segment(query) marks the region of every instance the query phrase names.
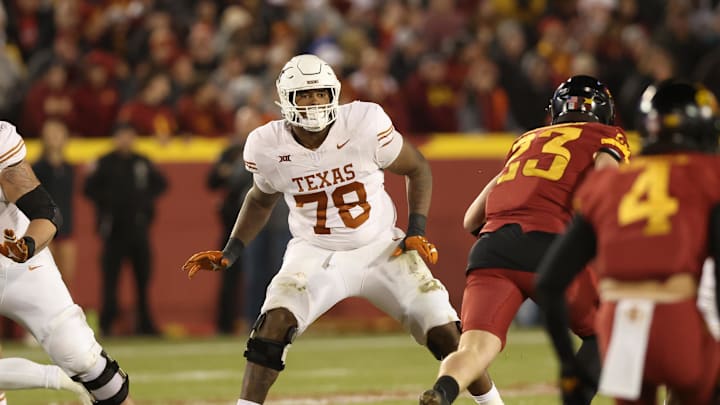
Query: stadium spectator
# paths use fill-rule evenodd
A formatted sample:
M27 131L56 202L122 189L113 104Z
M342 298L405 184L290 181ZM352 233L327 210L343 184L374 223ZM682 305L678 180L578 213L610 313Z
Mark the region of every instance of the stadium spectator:
M95 204L97 221L97 230L103 244L101 257L102 279L102 306L100 318L100 328L103 335L108 336L114 334L113 324L118 314L118 281L125 259L129 259L132 265L136 289L136 333L144 335L154 335L159 333L152 316L149 303L148 291L152 272L152 260L150 236L150 230L154 217L156 200L165 191L167 184L165 177L152 163L149 159L133 151L137 132L130 124L120 124L113 129L114 150L101 157L91 168L84 185L84 194Z
M474 62L470 67L462 94L460 112L459 129L463 132L499 132L508 130L513 119L510 116L509 102L507 94L503 88L499 86L499 74L497 66L490 59L482 59Z
M48 119L53 118L61 121L72 130L76 128L78 115L71 87L68 82L68 72L66 66L60 63L53 63L47 71L42 81L35 82L25 98L22 125L23 130L27 137L39 137L42 125Z
M409 78L403 91L409 114L412 118L410 122L410 130L416 133L439 132L456 132L458 128L458 97L459 91L450 83L447 75L448 65L446 58L439 54L430 53L423 56L418 67L418 71Z
M469 384L482 375L505 346L508 329L521 304L528 298L535 299L534 275L543 256L556 236L563 231L570 220L570 197L587 173L595 168L614 167L629 158L629 149L621 129L613 126L614 110L611 93L603 84L588 76L573 76L557 88L548 106L552 121L550 125L526 133L515 141L501 171L482 190L465 213L464 228L478 237L469 254L462 308L462 332L458 349L443 360L434 386L420 396L420 405L450 405ZM573 331L584 340L575 357L587 367L590 376L597 377L600 365L594 326L597 301L597 292L590 271L586 270L569 295ZM579 398L574 404L590 404L594 392L584 393L587 397ZM540 167L539 163L547 154L549 165Z
M114 65L120 63L113 55L98 51L87 54L85 59L83 75L81 84L75 89L73 97L77 111L77 116L83 118L78 120L76 129L79 135L86 137L107 137L111 135L112 128L115 124L120 107L121 100L114 74Z
M75 213L73 200L75 196L75 167L67 161L65 154L67 143L70 135L67 126L61 121L50 119L43 124L41 132L42 149L40 157L32 166L33 170L43 186L56 203L63 220L57 231L53 240L48 246L54 257L58 268L66 285L71 288L75 277L76 269L76 245L73 235Z
M180 132L190 135L194 135L210 137L224 136L228 134L232 131L232 126L233 116L232 111L227 108L220 102L219 95L219 89L211 81L199 81L183 96L179 99L177 107L180 127Z
M167 141L177 133L178 127L176 114L173 108L167 103L171 93L172 83L168 74L160 71L152 73L143 81L138 95L124 104L119 112L118 121L132 127L141 135L155 136L159 141Z
M383 106L389 116L393 117L394 124L399 131L408 131L410 124L406 104L397 82L389 73L387 56L374 47L366 47L362 52L360 68L348 76L347 83L350 91L355 95L351 99L356 99L374 102Z
M430 167L419 152L395 130L390 119L378 104L358 102L338 106L340 84L329 65L316 56L304 54L292 58L281 72L277 84L284 119L271 122L254 130L249 136L244 149L245 166L253 175L254 183L245 200L224 250L195 253L182 267L191 278L199 271L224 271L243 254L244 249L267 223L273 208L283 194L291 211L288 220L294 237L288 244L282 267L270 284L260 315L253 327L245 354L248 360L239 404L262 404L284 364L287 346L325 312L342 299L352 296L365 297L403 323L419 343L425 344L438 360L455 350L458 336L457 317L444 287L431 273L424 261L435 264L438 250L423 235L432 192ZM406 177L410 212L407 234L396 228L393 203L384 190L384 169ZM478 394L490 392L493 386L488 376L483 373L472 390Z
M43 49L49 48L53 42L54 30L53 17L54 11L51 4L35 0L21 0L7 3L8 40L18 46L23 60L27 63L36 52Z
M667 81L648 89L641 99L643 149L640 155L621 171L603 170L590 174L575 195L576 214L566 232L555 242L540 266L537 281L537 294L547 319L547 327L560 362L560 374L564 403L569 404L571 386L577 391L595 389L596 380L588 377L587 367L572 356L572 341L568 335L563 291L593 258L599 281L601 302L597 322L600 348L603 356L603 369L599 384L599 393L615 398L615 404L656 404L658 385L664 385L672 392L673 400L666 403L695 404L717 403L716 388L720 366L720 351L696 303L703 264L707 256L714 258L718 277L720 254L720 163L718 156L718 104L714 96L702 87L675 81ZM715 285L715 305L720 304L720 284Z

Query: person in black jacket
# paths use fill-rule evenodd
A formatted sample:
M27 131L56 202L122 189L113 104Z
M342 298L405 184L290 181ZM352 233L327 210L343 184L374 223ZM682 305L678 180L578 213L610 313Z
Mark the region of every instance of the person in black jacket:
M140 334L153 335L158 333L150 313L147 295L151 272L151 256L149 232L153 218L156 199L167 189L167 183L165 177L148 158L133 151L134 141L137 135L136 130L128 124L120 124L113 129L115 148L111 152L101 157L86 179L84 190L85 194L96 206L98 232L104 244L101 260L103 274L102 307L100 318L101 332L106 335L112 333L112 324L117 314L117 287L123 259L127 258L131 261L136 283L138 317L136 331Z

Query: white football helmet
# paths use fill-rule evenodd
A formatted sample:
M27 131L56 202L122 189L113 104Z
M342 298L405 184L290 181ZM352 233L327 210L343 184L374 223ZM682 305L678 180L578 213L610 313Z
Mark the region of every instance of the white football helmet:
M277 90L280 102L276 102L280 107L283 118L293 125L299 126L310 132L319 132L336 120L339 96L341 85L330 65L315 55L303 54L294 57L287 62L282 69L276 82ZM330 103L322 105L304 106L298 106L295 101L296 92L310 89L330 89Z

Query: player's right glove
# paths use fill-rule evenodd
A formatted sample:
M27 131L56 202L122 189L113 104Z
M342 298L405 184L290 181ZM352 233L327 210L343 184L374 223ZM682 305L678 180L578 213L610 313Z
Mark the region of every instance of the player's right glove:
M225 270L229 264L227 259L223 257L223 253L220 251L203 251L205 252L200 252L193 255L186 261L181 270L188 272L188 278L193 278L196 273L201 270L210 271L216 271Z
M582 365L576 362L572 362L571 364L561 364L560 387L563 405L590 405L597 390L596 384L584 369Z
M219 271L224 270L235 262L240 256L244 247L244 243L238 239L231 237L228 242L223 251L206 251L197 253L191 256L182 267L182 270L187 272L190 279L199 271Z

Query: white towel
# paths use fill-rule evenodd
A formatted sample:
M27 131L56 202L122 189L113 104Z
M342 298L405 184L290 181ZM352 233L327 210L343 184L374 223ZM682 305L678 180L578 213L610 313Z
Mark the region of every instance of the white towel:
M710 332L714 336L716 340L720 340L720 320L718 316L717 308L715 298L715 284L716 282L714 272L715 267L713 259L707 259L704 264L698 295L698 307L704 318Z
M645 299L624 299L617 302L612 333L607 353L603 362L603 368L600 380L599 392L610 397L632 400L638 399L641 393L645 359L655 302Z

